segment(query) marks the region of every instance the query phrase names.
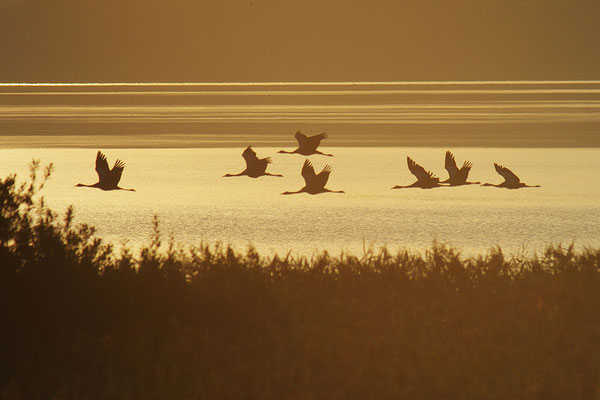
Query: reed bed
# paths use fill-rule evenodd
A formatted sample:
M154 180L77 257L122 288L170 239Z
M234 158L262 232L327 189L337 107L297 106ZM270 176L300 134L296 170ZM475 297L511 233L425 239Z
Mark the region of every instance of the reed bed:
M223 244L201 244L189 248L161 242L159 220L154 219L154 234L137 255L125 248L118 252L96 235L92 227L73 223L73 208L61 217L47 208L38 193L52 170L49 166L40 177L39 164L33 163L30 181L18 185L14 174L0 181L0 306L2 310L2 334L0 342L0 395L6 399L113 399L235 399L392 399L506 399L587 399L600 398L600 249L575 250L574 246L549 246L544 253L531 256L506 256L498 247L476 257L463 257L458 250L436 242L425 252L370 250L359 256L344 254L334 257L325 252L309 257L286 255L261 256L252 247L242 254Z

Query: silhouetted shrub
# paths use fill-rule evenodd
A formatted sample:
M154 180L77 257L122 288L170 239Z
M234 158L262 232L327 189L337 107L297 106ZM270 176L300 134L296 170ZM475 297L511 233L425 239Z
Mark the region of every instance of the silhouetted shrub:
M3 398L259 398L263 399L364 398L562 398L587 399L600 397L600 249L575 251L574 247L550 246L544 253L533 257L505 257L499 247L475 258L465 258L448 246L436 244L422 256L405 250L393 255L385 249L367 252L361 257L347 255L332 257L325 252L311 258L286 256L263 257L251 248L243 255L221 244L182 248L171 243L162 251L158 219L154 219L154 236L137 257L126 248L117 253L87 226L74 224L72 208L61 219L46 207L37 194L51 170L38 177L39 163L33 163L30 182L18 185L13 175L0 181L0 295L2 315L2 339L0 343L0 392Z

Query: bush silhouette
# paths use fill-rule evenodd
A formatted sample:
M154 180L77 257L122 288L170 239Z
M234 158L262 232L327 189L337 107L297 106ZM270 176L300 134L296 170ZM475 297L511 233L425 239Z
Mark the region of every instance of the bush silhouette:
M3 398L148 398L258 398L262 399L367 398L564 398L587 399L600 396L600 250L575 251L574 247L550 246L542 255L506 257L498 247L474 258L464 258L455 249L436 243L422 255L405 250L393 255L385 249L366 252L363 256L318 254L310 258L286 256L263 257L251 248L243 255L220 243L183 249L171 243L162 251L158 219L154 218L154 235L137 256L128 249L117 251L97 237L92 227L74 224L72 208L61 218L47 208L38 193L51 172L50 166L39 177L39 162L34 162L28 183L17 184L14 174L0 181L0 294L2 314L2 339L0 343L0 392Z

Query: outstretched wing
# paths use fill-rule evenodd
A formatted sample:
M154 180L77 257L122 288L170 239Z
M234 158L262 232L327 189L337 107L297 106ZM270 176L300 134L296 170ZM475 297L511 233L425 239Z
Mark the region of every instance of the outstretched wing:
M99 181L101 183L106 181L110 176L110 169L109 169L106 156L99 150L96 157L96 164L95 169L98 175Z
M315 174L314 168L311 162L307 159L306 159L303 165L301 173L305 181L306 185L310 185L316 177L316 172Z
M256 155L256 152L250 147L252 146L248 146L244 151L242 155L245 160L247 167L248 168L249 168L258 161L258 159Z
M125 165L124 162L119 159L117 159L111 171L110 172L110 181L111 185L117 186L121 178L123 169Z
M295 135L295 137L298 143L299 148L301 148L304 146L306 146L307 140L308 139L306 135L303 134L299 131L297 131Z
M435 178L433 173L429 171L426 170L409 157L407 155L407 161L408 167L412 174L416 177L418 181L427 180Z
M466 182L467 179L470 171L473 165L470 161L464 161L463 165L460 169L459 172L459 176Z
M460 169L461 172L464 171L468 174L473 165L470 161L464 161L463 165Z
M314 185L319 187L324 188L328 180L329 176L332 171L332 170L331 166L327 164L323 169L316 177L314 183Z
M314 152L320 144L321 140L327 137L327 133L322 133L312 136L308 137L299 131L295 135L298 142L299 148L303 149L310 152Z
M516 184L520 183L520 179L509 169L494 162L494 166L498 174L499 174L504 178L507 183L512 184Z
M459 170L456 163L455 158L452 152L448 151L446 151L445 158L445 168L448 172L448 173L451 180L454 176L455 177Z
M326 138L328 134L324 133L319 133L321 134L314 135L307 138L307 145L315 150L320 144L321 140Z

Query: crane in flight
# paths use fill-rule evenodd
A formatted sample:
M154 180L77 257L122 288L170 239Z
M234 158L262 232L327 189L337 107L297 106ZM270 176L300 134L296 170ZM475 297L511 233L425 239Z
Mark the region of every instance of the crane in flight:
M344 193L344 191L335 191L325 188L327 181L332 170L330 166L326 165L320 173L316 174L312 163L306 158L301 171L301 174L305 181L305 186L298 191L292 192L287 191L282 193L282 195L287 195L300 193L304 192L312 195L316 194L329 192L332 193Z
M277 153L290 154L300 154L306 156L316 154L333 157L333 154L327 154L317 150L317 148L320 144L321 140L327 138L327 133L322 133L308 137L299 131L296 132L295 137L298 142L298 148L290 152L290 151L281 150Z
M246 163L246 169L238 174L227 174L223 176L226 177L241 176L245 175L253 178L257 178L261 176L272 176L281 177L284 175L277 174L273 174L266 172L267 165L273 162L270 157L259 159L257 156L255 151L249 146L243 151L242 156Z
M470 171L473 165L470 161L465 161L460 169L457 166L455 158L452 152L446 150L445 159L445 168L448 172L449 178L439 183L447 183L451 186L457 186L473 184L480 184L480 182L468 182L467 179Z
M410 185L404 186L397 185L391 188L393 189L408 188L418 187L417 188L427 189L442 186L439 181L439 178L437 177L431 172L427 170L420 165L415 162L414 160L407 156L407 164L410 171L417 179L417 181Z
M121 178L123 170L125 166L124 162L119 159L117 159L112 169L109 168L106 156L100 151L97 152L95 169L99 179L97 183L89 185L80 183L74 186L79 187L89 187L98 188L106 191L115 190L136 191L133 189L125 189L118 186L118 184Z
M499 164L494 163L495 171L504 178L503 182L499 184L494 184L486 183L481 186L488 186L501 187L511 189L516 189L526 187L540 187L540 185L528 185L520 181L520 178L509 169Z

